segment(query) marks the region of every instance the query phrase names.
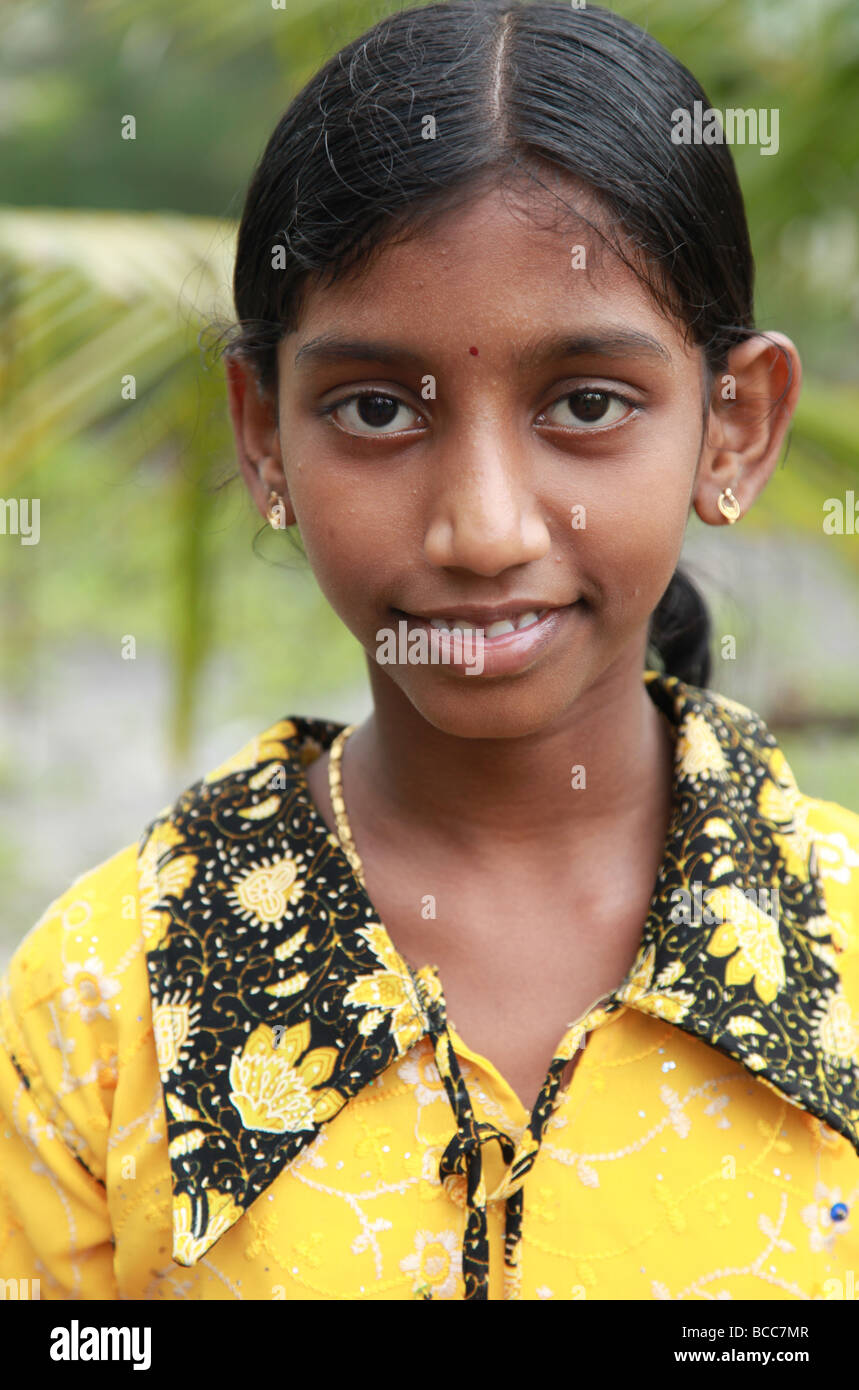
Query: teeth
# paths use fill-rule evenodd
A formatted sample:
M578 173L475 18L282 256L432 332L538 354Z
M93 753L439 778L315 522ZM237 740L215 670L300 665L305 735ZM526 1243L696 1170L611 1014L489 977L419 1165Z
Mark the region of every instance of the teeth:
M517 621L516 625L517 631L529 626L539 621L539 614L533 610L520 616Z
M532 611L522 614L514 620L506 619L498 620L489 624L484 630L486 638L491 638L509 633L515 630L521 630L537 623L548 610ZM437 629L446 631L457 630L465 632L480 631L471 621L453 619L445 620L434 618L429 620L431 626Z

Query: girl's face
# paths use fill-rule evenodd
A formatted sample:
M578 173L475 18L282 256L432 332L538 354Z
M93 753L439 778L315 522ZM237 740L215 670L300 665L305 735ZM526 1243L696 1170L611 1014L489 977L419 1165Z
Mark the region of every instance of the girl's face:
M664 318L640 280L584 226L527 216L524 204L495 189L408 241L382 248L360 275L329 288L307 290L298 327L279 344L279 434L287 500L320 588L369 656L375 689L406 701L443 732L466 737L517 737L555 724L590 689L598 702L615 679L641 679L649 618L676 569L696 482L703 440L704 366L700 349L684 347L681 328ZM391 664L377 661L385 633L428 631L420 619L464 620L485 628L483 647L463 648L460 664L444 664L444 634L434 662ZM548 611L517 634L493 634L487 623Z

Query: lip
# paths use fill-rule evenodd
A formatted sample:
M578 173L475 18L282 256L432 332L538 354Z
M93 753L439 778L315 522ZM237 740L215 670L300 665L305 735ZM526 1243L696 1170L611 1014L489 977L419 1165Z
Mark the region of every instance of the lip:
M460 648L460 659L456 661L452 635L430 626L430 617L393 610L398 620L406 620L410 628L423 629L432 634L438 643L445 669L456 674L466 674L471 679L512 674L522 671L532 664L551 642L563 625L584 606L577 600L570 604L549 608L538 622L526 628L490 638L485 636L477 649L482 655L482 671L473 670L474 644L467 649L471 661L465 659L464 644ZM469 608L439 612L438 617L453 617L488 623L512 614L541 610L535 603L521 605L517 604L490 610ZM444 662L445 652L451 658Z

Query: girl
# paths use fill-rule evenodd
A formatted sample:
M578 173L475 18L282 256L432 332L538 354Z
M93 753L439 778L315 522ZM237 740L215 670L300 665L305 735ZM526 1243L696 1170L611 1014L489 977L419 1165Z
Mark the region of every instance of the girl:
M749 236L730 152L723 143L683 143L676 113L710 105L695 79L646 32L603 9L493 1L412 8L384 20L329 61L281 117L252 179L239 231L234 286L239 325L227 352L228 397L240 466L254 502L275 528L295 525L323 592L366 651L374 711L357 729L298 715L282 718L159 813L140 838L72 884L18 948L2 995L3 1276L40 1278L43 1298L254 1299L809 1299L843 1295L859 1251L852 1206L859 1196L858 816L800 793L780 747L756 713L710 689L709 619L701 598L676 568L691 507L710 526L735 524L770 480L800 389L800 358L788 337L754 330Z

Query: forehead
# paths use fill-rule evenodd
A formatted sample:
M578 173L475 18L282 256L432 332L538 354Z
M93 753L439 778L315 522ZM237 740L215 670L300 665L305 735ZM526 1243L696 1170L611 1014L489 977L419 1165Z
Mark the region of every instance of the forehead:
M369 261L331 285L305 287L296 331L280 342L285 354L327 330L407 333L411 343L442 348L463 338L495 348L522 343L547 332L606 325L636 329L659 339L672 359L695 356L684 344L683 326L663 312L646 285L605 238L617 234L605 212L591 195L567 181L555 191L524 186L491 188L443 212L418 231L408 231L404 239L382 242ZM634 249L624 243L624 255L633 260Z

